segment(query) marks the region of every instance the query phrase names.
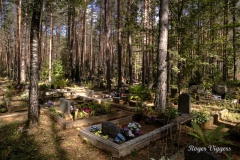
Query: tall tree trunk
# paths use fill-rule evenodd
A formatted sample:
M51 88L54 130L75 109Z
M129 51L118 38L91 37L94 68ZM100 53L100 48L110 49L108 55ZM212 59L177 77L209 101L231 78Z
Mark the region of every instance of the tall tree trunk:
M145 0L144 5L144 30L142 34L144 35L142 35L143 37L143 48L142 63L142 85L145 86L147 79L146 69L147 65L147 21L148 17L147 12L148 0Z
M121 41L122 33L122 20L121 9L121 5L120 0L117 0L118 16L118 86L117 90L119 91L120 88L122 84L122 39Z
M18 45L17 47L18 43L18 41L15 41L13 44L14 47L12 48L13 52L12 52L14 59L12 62L13 74L13 80L15 81L19 81L20 73L19 75L19 70L18 68L20 64L19 59ZM14 34L13 34L12 38L13 37L12 39L14 39ZM18 65L15 65L16 64Z
M4 32L3 31L3 27L1 27L0 30L0 63L4 62L3 57L3 41L4 37L3 39L4 35L3 37ZM0 0L0 12L1 20L0 18L0 23L1 25L4 17L3 16L3 7L2 0ZM1 70L3 66L1 66L0 68ZM3 76L1 72L0 75L1 76Z
M232 3L232 20L233 26L232 30L233 38L232 36L233 51L234 67L234 80L238 80L238 64L239 58L237 57L236 46L236 26L235 28L236 22L236 4L237 0L233 0Z
M104 30L105 44L106 60L107 71L106 75L107 85L107 89L109 90L111 89L110 76L110 55L109 40L109 0L105 0L104 3L105 1L105 25Z
M75 81L80 81L79 66L80 62L79 53L78 38L78 26L77 28L78 24L77 26L78 22L77 24L77 19L75 16L75 25L76 23L75 30L75 53L76 57L75 72L76 70L75 75Z
M99 56L98 61L98 79L100 77L101 71L101 67L103 66L101 62L102 62L103 59L101 58L103 58L102 53L103 55L102 50L102 42L101 44L102 40L101 41L102 37L102 13L101 15L102 11L102 7L100 7L100 11L99 12L100 16L99 20L100 18L99 23L99 36L98 38L99 44L98 43L99 47L98 58Z
M52 54L53 48L52 50L53 46L52 48L53 40L53 14L52 9L53 11L52 4L50 4L50 28L49 26L50 30L49 45L49 66L48 71L49 69L48 78L49 82L53 81L52 80Z
M94 62L93 55L93 46L92 42L93 44L92 38L93 40L92 36L93 38L93 14L94 8L92 7L91 11L91 15L90 28L89 43L89 59L90 73L90 78L92 78L93 74L93 70L94 72L93 67L93 60Z
M69 57L67 58L69 58L68 71L68 77L71 81L73 77L72 73L73 69L73 36L72 38L73 34L71 31L72 31L72 27L71 26L73 25L72 21L73 23L72 19L74 18L72 18L75 11L74 10L73 12L74 8L72 5L71 0L68 4L68 23L67 38L67 44Z
M128 43L128 52L129 60L128 58L129 62L128 60L129 66L129 71L130 85L134 84L133 83L133 67L132 62L133 58L132 55L132 31L131 26L132 22L131 7L131 1L133 0L128 0L128 4L127 11L128 15L127 19L128 29L127 35Z
M42 25L42 20L43 6L41 10L41 15L40 20L41 18L40 22L40 26L39 37L40 46L39 44L39 52L38 50L39 56L39 72L40 70L39 75L39 81L41 77L40 78L40 73L42 70L42 64L44 61L43 62L44 53L42 53L42 47L43 49L42 44L42 36L43 32ZM25 52L28 53L28 52L29 51Z
M10 44L9 40L10 42L9 38L7 38L7 44L5 48L6 48L6 53L7 53L6 57L7 69L7 76L10 80L11 76L11 64L10 51L9 52L10 49L9 42ZM10 36L6 36L8 37Z
M226 81L228 78L228 54L227 50L228 44L228 30L229 14L229 6L230 2L229 0L225 0L224 18L224 30L223 32L224 36L223 34L224 38L223 51L223 60L224 58L223 67L223 81Z
M178 0L178 11L177 24L178 22L177 31L177 43L176 45L177 51L179 55L180 57L182 53L181 47L180 49L182 42L182 19L183 9L184 1L182 0ZM178 63L178 67L180 71L179 71L177 79L178 90L179 94L181 93L184 85L184 66L183 62L179 60Z
M44 42L44 56L42 56L42 60L43 62L47 61L46 56L47 58L48 53L47 55L48 51L48 35L47 28L46 26L45 31L45 35L44 39L45 37ZM47 27L47 22L46 21L45 24Z
M18 24L17 22L18 26L18 46L17 44L18 48L18 52L17 50L18 54L18 73L17 71L18 75L18 84L20 84L21 80L21 67L22 69L21 62L22 62L21 59L22 59L21 54L21 18L22 18L21 14L22 0L18 0Z
M86 39L86 6L83 11L82 24L82 39L81 46L82 44L81 49L81 62L80 71L80 75L84 76L85 73L84 72L85 68L84 70L84 65L85 57L84 59L86 52L85 54ZM86 0L84 0L84 3L86 3Z
M39 37L39 30L41 13L42 1L40 0L35 0L33 5L33 9L31 25L30 38L31 53L30 64L30 80L29 99L29 103L28 116L27 127L30 127L38 125L40 112L39 104L38 99L38 65Z
M158 71L157 80L157 84L156 93L155 106L157 111L164 111L166 107L166 103L167 85L167 64L166 62L167 58L167 54L168 34L168 12L169 14L168 0L161 0L160 3L160 7L161 9L159 15L159 48L157 55L157 61L158 59L157 68L157 73Z
M75 30L74 27L75 29L74 21L75 23L75 16L76 12L75 11L75 7L72 7L71 22L71 29L70 44L70 68L71 68L70 72L69 72L71 76L70 78L73 82L74 78L74 74L75 76L74 72L74 68L73 63L74 65L73 61L74 63L74 56L73 58L74 52L74 42L75 38L74 40L75 32L74 34Z

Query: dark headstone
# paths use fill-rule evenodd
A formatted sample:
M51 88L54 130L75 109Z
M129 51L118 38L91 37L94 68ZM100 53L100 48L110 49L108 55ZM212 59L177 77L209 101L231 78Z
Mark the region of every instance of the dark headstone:
M187 147L184 151L185 160L219 160L219 158L215 156L215 155L210 152L206 151L195 151L191 150L188 148ZM203 149L205 148L201 147L199 147Z
M190 113L191 111L191 98L190 94L184 93L180 95L178 101L178 112L183 113Z
M214 84L212 87L212 92L214 95L218 95L221 96L222 99L226 99L225 98L227 91L227 86L225 85L220 85Z
M116 137L119 132L120 134L120 127L115 124L112 122L108 121L104 121L103 123L102 121L102 132L104 135L108 135L109 137L114 138Z
M189 93L193 94L198 93L203 93L205 91L205 87L200 85L191 85L189 88Z

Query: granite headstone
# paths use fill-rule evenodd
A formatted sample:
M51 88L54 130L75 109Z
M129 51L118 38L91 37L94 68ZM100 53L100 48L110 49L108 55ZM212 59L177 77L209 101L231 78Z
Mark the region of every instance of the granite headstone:
M191 111L191 98L190 94L186 93L182 93L179 97L178 102L178 112L183 113L190 113Z
M115 124L112 122L108 121L104 121L103 123L102 121L102 132L104 135L108 135L109 137L114 138L116 137L119 132L120 134L120 127Z

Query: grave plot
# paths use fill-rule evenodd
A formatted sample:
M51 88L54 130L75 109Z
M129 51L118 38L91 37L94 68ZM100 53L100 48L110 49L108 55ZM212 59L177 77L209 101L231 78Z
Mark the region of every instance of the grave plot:
M87 102L79 104L73 102L72 104L69 100L68 100L61 98L60 99L60 106L58 107L50 107L46 109L44 109L44 112L49 115L62 126L63 129L74 128L78 127L87 126L99 123L103 121L116 119L119 118L131 115L133 113L126 111L122 110L111 107L110 103L108 104L99 104L95 102Z
M121 131L119 130L109 124L109 125L103 124L107 122L88 127L86 127L80 130L80 136L85 140L90 142L95 146L103 150L107 151L111 153L113 157L121 158L132 153L132 151L135 151L147 146L152 142L160 139L178 130L178 123L180 124L184 122L189 120L187 115L185 114L181 116L174 122L179 122L177 123L172 123L165 125L161 127L155 128L152 126L147 126L148 130L142 129L144 130L140 131L144 133L132 138L123 140L125 139L120 135L117 133ZM130 117L120 118L110 122L118 126L125 126L132 125L129 123L134 123L132 120L132 116L128 116ZM99 136L98 132L93 133L92 130L96 129L103 132L103 136ZM107 127L109 131L107 135L104 135L104 134ZM151 128L150 130L148 129Z

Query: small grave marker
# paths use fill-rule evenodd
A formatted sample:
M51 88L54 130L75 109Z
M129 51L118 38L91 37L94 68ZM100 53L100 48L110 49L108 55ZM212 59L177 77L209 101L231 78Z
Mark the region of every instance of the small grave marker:
M190 94L186 93L184 93L180 95L178 101L178 112L183 113L188 113L188 115L191 111L191 98Z
M67 100L63 98L58 99L60 100L60 110L64 113L70 113L70 105L71 107L70 101Z

